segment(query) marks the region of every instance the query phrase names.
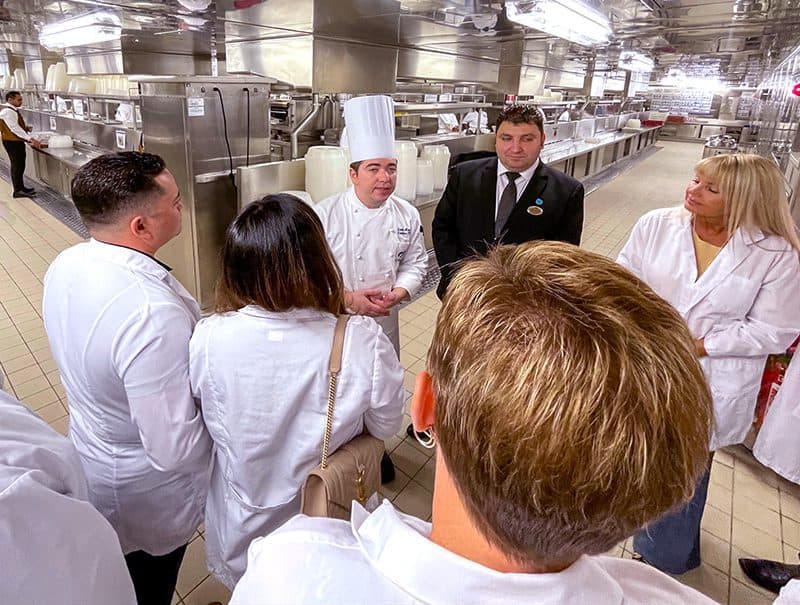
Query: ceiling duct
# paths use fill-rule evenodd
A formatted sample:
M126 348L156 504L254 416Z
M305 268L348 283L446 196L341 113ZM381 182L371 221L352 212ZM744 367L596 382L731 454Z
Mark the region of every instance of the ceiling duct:
M738 52L744 50L746 42L745 38L722 38L718 40L717 49L718 52Z
M356 0L268 0L243 9L233 8L224 12L227 73L248 73L274 78L296 89L309 89L315 92L343 92L354 93L391 92L395 90L397 75L400 4L398 0L374 0L367 2Z

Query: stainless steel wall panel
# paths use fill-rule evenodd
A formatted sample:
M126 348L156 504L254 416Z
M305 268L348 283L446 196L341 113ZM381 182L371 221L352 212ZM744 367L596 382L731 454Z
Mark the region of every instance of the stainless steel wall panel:
M492 84L498 84L500 66L498 62L461 57L449 54L413 49L400 49L398 56L397 77L412 79L429 79L447 81L465 81Z
M240 209L250 203L259 199L268 194L289 190L305 190L305 159L288 161L274 162L237 168L238 204Z
M398 50L394 48L357 44L335 40L318 39L314 45L313 53L314 75L312 89L321 92L333 92L346 91L353 94L391 92L395 90L398 73Z

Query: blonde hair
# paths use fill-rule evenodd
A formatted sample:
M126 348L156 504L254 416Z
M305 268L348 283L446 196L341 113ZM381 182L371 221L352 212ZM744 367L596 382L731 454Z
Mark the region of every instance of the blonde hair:
M691 497L696 481L706 466L712 415L712 400L694 352L692 337L677 312L642 282L610 260L567 244L552 242L533 242L517 246L503 246L490 251L487 257L468 262L456 274L439 315L428 361L436 400L435 431L443 460L473 521L487 539L517 562L570 563L582 555L603 553L665 511Z
M784 186L783 177L774 162L760 156L751 154L726 154L703 159L695 165L695 171L717 184L724 200L728 234L732 234L739 228L748 231L757 229L767 234L780 236L794 248L800 252L800 241L790 210Z

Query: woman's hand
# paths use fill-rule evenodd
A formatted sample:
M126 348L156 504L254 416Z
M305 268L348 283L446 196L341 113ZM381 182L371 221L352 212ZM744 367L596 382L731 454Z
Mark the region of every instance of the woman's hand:
M697 358L701 358L708 355L708 354L704 346L704 338L700 338L694 340L695 346L695 351Z

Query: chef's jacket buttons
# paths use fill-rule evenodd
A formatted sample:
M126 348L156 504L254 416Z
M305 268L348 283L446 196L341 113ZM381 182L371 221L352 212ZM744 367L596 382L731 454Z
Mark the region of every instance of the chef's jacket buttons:
M364 282L364 278L362 275L360 278L359 276L359 281L362 282Z
M360 255L357 255L357 260L362 260L363 256L362 258L362 255L358 254Z
M358 232L356 235L357 238L360 238L361 236L360 232L359 234Z

